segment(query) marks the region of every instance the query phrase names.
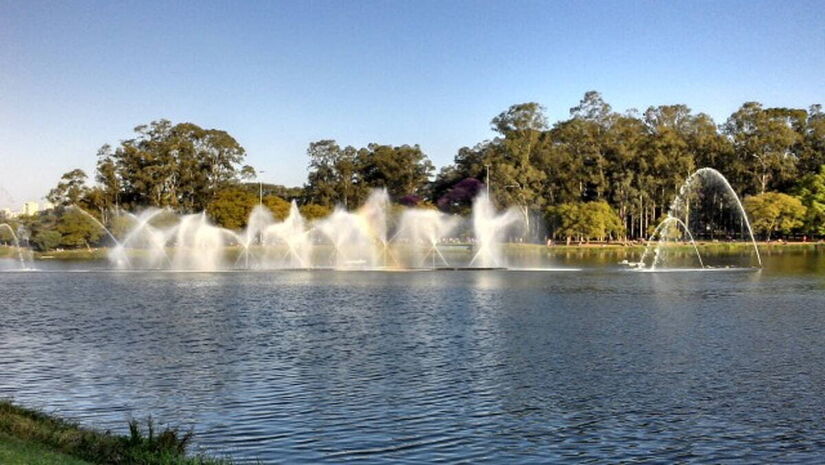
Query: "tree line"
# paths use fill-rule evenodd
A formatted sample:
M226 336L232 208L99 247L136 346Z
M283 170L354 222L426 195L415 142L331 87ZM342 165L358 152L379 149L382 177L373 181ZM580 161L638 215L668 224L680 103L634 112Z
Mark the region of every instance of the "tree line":
M320 140L308 144L308 182L298 188L252 182L257 171L244 163L246 150L226 131L161 120L135 127L135 137L99 149L93 183L81 169L66 173L47 197L57 208L34 219L21 219L32 232L59 231L51 239L65 246L94 243L100 234L72 234L83 222L69 214L69 225L63 218L75 204L111 225L114 211L162 206L184 214L205 210L220 226L242 228L253 206L262 202L280 219L287 214L290 201L296 201L304 214L312 218L324 216L337 206L352 209L363 203L372 188L386 188L392 200L400 205L436 208L449 213L466 213L489 178L491 194L500 207L519 206L530 226L530 237L537 240L545 235L561 239L645 239L662 218L685 179L699 167L712 167L720 171L743 198L756 230L765 237L798 234L825 236L825 114L818 103L806 109L765 107L758 102L746 102L720 125L705 113L696 113L683 104L652 106L643 111L615 112L599 93L591 90L569 112L569 118L550 124L541 104L530 102L513 105L490 120L495 137L458 150L452 163L437 170L419 145L389 145L372 143L364 147L340 146L335 140Z

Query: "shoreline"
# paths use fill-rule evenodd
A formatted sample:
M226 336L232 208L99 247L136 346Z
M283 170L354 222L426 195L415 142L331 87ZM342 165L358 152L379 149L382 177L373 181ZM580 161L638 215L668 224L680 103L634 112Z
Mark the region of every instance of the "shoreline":
M575 243L570 245L562 244L547 245L531 243L506 243L502 245L505 253L519 255L527 253L532 254L537 253L551 255L573 253L642 253L646 247L646 243L599 242L581 243ZM36 261L89 261L106 260L110 249L106 246L101 248L87 249L58 250L46 252L33 252L25 249L24 254ZM760 252L811 251L825 254L825 241L813 242L796 242L773 241L769 242L756 242ZM714 253L723 253L745 252L753 246L751 242L709 242L701 241L696 243L697 249L701 252ZM0 258L11 259L17 258L17 251L15 247L7 246L0 246ZM469 242L457 244L445 244L441 247L455 251L466 248L468 253L472 246ZM676 251L693 251L693 246L688 243L676 243L667 245ZM229 251L235 247L227 247Z
M61 464L80 465L102 464L121 465L233 465L230 459L208 457L202 454L189 454L187 450L193 436L192 430L182 431L178 428L161 427L153 422L151 416L146 422L129 421L129 435L121 435L86 427L58 416L18 405L7 399L0 399L0 462L14 464L26 464L35 463L43 465Z

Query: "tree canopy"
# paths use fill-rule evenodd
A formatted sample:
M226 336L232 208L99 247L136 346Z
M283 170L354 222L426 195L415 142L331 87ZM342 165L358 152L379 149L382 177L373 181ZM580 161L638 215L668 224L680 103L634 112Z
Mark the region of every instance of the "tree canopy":
M56 227L63 208L76 204L111 225L114 210L164 207L184 214L205 210L218 224L231 228L242 228L250 210L262 199L278 219L286 215L290 201L296 201L306 215L316 218L339 206L352 210L363 204L372 188L386 188L393 202L409 206L431 205L450 213L466 214L478 192L488 189L499 207L520 206L536 239L542 232L554 237L596 238L644 238L667 212L683 181L699 167L711 167L721 172L741 197L751 196L749 212L767 234L825 234L825 116L819 103L806 109L766 107L757 102L746 102L721 124L683 104L651 106L642 111L617 112L597 91L589 91L569 112L569 118L550 123L543 105L533 101L511 105L490 119L491 138L458 149L451 163L437 171L420 145L371 143L361 148L326 139L311 142L307 148L308 175L306 184L295 188L249 181L256 170L243 164L247 152L227 131L161 119L135 127L135 136L116 145L101 146L94 177L76 168L64 174L47 198L57 206L58 214L42 224L32 224L30 234ZM797 219L795 203L774 193L797 197L805 214ZM68 243L81 244L76 235L69 234ZM773 211L781 206L778 218Z

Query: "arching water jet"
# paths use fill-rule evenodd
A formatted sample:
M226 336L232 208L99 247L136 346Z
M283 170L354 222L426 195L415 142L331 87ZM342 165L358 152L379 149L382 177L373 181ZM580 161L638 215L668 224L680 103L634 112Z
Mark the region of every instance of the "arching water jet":
M0 229L7 229L11 235L16 249L21 269L26 269L25 261L19 241L17 235L12 227L7 223L0 224Z
M691 203L701 206L701 200L707 202L707 198L697 198L700 194L709 196L712 201L713 209L720 208L726 204L734 206L733 210L740 223L740 229L747 232L745 238L752 244L754 253L759 267L763 266L762 261L749 219L739 198L726 178L717 170L705 167L698 170L686 178L678 193L672 202L666 218L657 227L647 245L639 265L646 266L646 261L652 252L655 258L650 265L650 270L661 264L663 247L667 246L665 241L661 239L655 243L655 249L652 241L656 234L660 234L663 228L678 221L677 225L685 231L697 255L702 260L694 239L695 234L691 230L691 222L697 215L691 213L708 213L705 211L692 209ZM711 191L711 187L721 187L721 193ZM701 188L708 190L711 194L702 194ZM712 230L711 224L707 224L706 229Z

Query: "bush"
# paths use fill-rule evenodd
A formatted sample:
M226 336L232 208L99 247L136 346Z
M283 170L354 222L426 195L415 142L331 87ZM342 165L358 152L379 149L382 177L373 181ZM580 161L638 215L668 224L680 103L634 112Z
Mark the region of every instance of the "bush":
M32 242L34 243L38 250L44 252L52 250L61 244L62 237L60 233L54 230L45 230L39 232L32 238Z

